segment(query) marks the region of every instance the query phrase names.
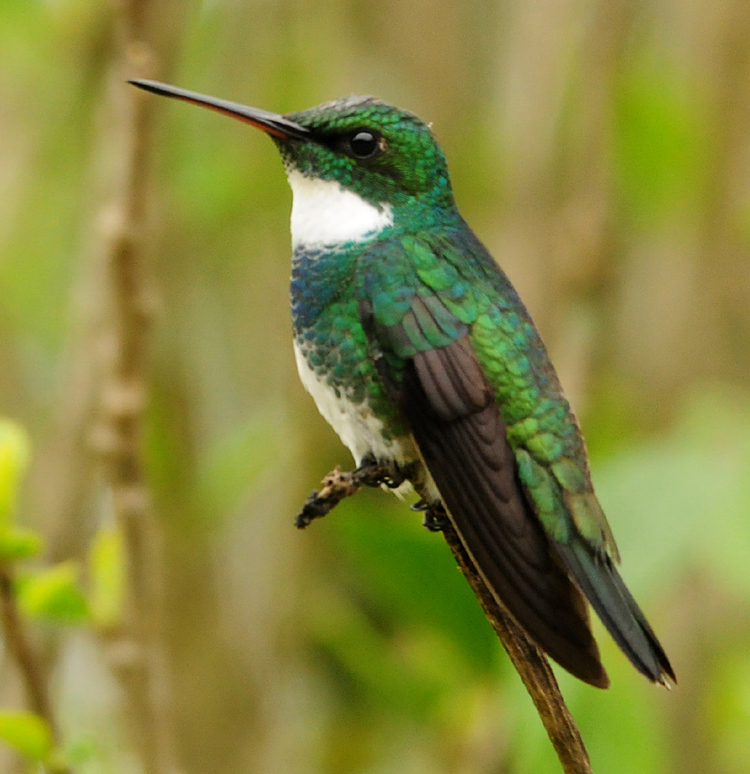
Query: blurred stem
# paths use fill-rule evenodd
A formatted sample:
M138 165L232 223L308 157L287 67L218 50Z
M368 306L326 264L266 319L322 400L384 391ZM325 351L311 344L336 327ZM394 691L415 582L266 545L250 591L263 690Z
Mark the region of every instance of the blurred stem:
M109 304L103 324L103 338L106 343L106 373L101 386L98 417L94 435L96 449L104 465L109 501L126 543L127 585L122 624L106 636L108 660L125 690L129 716L145 774L171 774L177 770L174 748L168 670L160 624L164 613L161 538L144 473L142 441L147 389L147 346L152 304L150 283L146 267L148 148L151 137L153 103L123 82L127 76L153 77L157 59L147 37L148 0L123 0L115 4L115 54L111 92L112 125L118 128L113 149L116 164L111 200L105 204L102 221L105 229L103 292Z
M49 694L47 676L43 660L34 648L25 624L19 612L16 599L13 574L11 569L6 563L0 563L0 619L5 647L18 667L24 683L30 709L46 722L51 734L55 748L60 749L61 739ZM64 765L46 768L55 774L70 774L70 769Z

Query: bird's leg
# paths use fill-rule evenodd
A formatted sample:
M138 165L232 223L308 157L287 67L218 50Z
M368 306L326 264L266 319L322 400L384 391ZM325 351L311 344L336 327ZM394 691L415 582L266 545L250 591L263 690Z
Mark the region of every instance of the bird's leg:
M370 454L363 458L360 467L350 472L342 472L338 466L323 478L323 489L311 493L301 511L295 519L295 525L301 529L307 527L313 520L325 516L342 500L357 493L363 486L397 488L409 478L411 473L411 466L399 467L395 463L380 461Z
M415 488L420 495L420 499L411 506L411 511L423 512L423 526L431 532L442 532L444 528L450 524L450 520L443 504L439 501L429 496L423 482L418 481L415 485Z
M441 532L451 523L443 504L439 502L431 505L425 503L425 507L419 509L424 511L423 526L431 532ZM414 505L421 505L419 503Z
M412 478L417 468L418 463L413 463L401 466L392 461L378 461L372 455L368 455L363 458L361 466L350 474L364 485L374 487L386 487L390 489L397 489L406 481Z

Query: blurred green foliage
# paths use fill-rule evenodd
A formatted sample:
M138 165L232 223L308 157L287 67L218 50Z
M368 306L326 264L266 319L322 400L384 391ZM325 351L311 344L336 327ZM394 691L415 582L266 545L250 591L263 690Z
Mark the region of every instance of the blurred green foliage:
M17 576L15 562L36 555L42 548L42 538L34 531L16 525L16 499L31 456L31 445L26 430L16 422L0 417L0 571L3 588L2 611L0 618L0 635L3 639L5 660L10 663L17 658L16 666L24 677L24 689L31 693L31 673L41 674L44 668L28 638L22 616L43 619L55 624L80 624L88 620L86 599L77 583L79 574L73 562L65 562L47 569L40 569ZM17 751L34 766L42 766L51 774L68 769L61 752L55 748L50 719L42 711L34 712L2 709L0 713L0 740Z
M74 562L65 562L53 567L18 579L17 590L21 612L32 618L48 619L57 623L78 624L85 622L88 618L88 605L78 585L79 570Z
M116 525L102 525L91 542L88 554L88 576L90 592L88 604L78 602L78 608L84 610L89 609L92 622L99 629L105 631L117 625L121 618L124 596L126 558L122 530ZM76 604L71 599L71 605L75 610Z
M612 688L602 693L559 675L598 774L739 774L750 769L750 386L749 156L750 4L616 0L446 3L225 0L176 6L154 0L150 10L181 26L180 43L163 58L164 78L182 86L274 110L295 110L347 93L376 93L429 119L447 152L460 209L516 283L541 329L590 439L595 484L623 554L623 573L673 659L680 685L668 694L644 683L598 626ZM440 537L426 532L408 506L381 492L363 493L302 533L291 526L295 513L323 473L350 460L296 381L288 315L289 194L275 149L261 134L207 112L163 102L154 140L151 267L158 313L153 332L145 460L164 534L168 640L179 754L186 773L549 774L560 770L533 708ZM91 633L116 626L121 614L125 557L89 446L100 342L94 336L102 303L97 238L112 163L105 107L108 90L123 87L111 72L111 7L100 0L4 0L0 13L0 414L21 418L34 439L35 457L22 498L22 524L6 519L16 500L7 470L22 470L28 444L13 426L0 425L0 550L16 560L48 549L19 587L25 609L35 615L88 626L54 627L55 689L67 745L81 772L119 774L135 770L120 699ZM7 668L0 680L0 707L15 697Z
M671 215L694 212L699 203L701 184L705 185L707 129L706 108L699 93L691 92L684 74L674 71L667 62L659 62L656 57L645 54L643 63L636 61L625 75L617 95L615 118L614 144L618 186L624 208L631 217L634 226L649 227Z
M26 471L30 458L30 442L24 429L17 424L6 419L0 418L0 523L4 529L10 525L15 514L18 489L21 477Z
M30 712L16 712L0 711L0 739L17 749L27 757L35 761L46 761L52 749L52 741L51 734L47 725L42 719Z

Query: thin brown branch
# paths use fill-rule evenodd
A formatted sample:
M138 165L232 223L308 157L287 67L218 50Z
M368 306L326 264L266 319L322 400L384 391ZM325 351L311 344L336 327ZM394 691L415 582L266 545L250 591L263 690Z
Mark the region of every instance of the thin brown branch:
M2 625L2 633L7 650L16 664L22 677L30 710L45 721L50 730L55 748L61 747L61 738L48 689L48 681L44 661L33 645L24 621L19 612L14 587L13 573L7 565L0 564L0 621ZM66 766L56 766L48 769L56 774L70 774L71 770Z
M350 472L342 472L339 466L323 478L324 487L319 491L314 491L308 498L302 510L295 520L295 525L299 528L305 528L314 520L325 516L344 499L357 493L363 486L378 487L384 484L392 488L398 487L408 477L405 471L400 471L396 473L389 468L380 465L373 460L366 459L358 470Z
M590 761L579 730L566 705L554 675L545 656L512 617L498 602L485 583L450 522L437 514L429 514L425 523L438 525L460 568L470 584L482 607L529 693L566 774L591 774ZM397 485L399 477L389 470L374 464L364 463L362 467L350 473L342 473L338 467L325 477L323 490L312 493L294 522L299 527L305 527L314 519L325 515L344 499L355 494L364 486L377 486L384 483Z
M442 530L444 537L494 629L520 676L534 704L566 774L591 774L590 761L579 730L564 700L555 677L545 656L512 617L497 601L484 582L451 524L446 524Z
M111 125L116 127L115 159L111 198L103 208L102 222L106 232L103 254L102 292L108 303L102 331L106 361L100 392L98 416L92 434L96 451L103 466L110 504L123 533L126 552L127 587L122 625L102 635L111 667L125 689L128 714L145 774L172 774L178 770L174 746L168 669L161 628L164 613L161 538L144 472L142 441L148 377L147 353L153 293L147 268L148 150L152 136L153 103L125 84L125 77L154 77L156 55L148 42L146 13L150 3L146 0L125 0L115 4L115 31L116 47L111 88Z

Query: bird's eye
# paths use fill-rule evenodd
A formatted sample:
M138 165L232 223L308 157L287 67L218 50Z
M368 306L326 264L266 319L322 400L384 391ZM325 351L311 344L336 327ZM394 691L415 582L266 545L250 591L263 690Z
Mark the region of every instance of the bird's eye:
M374 158L382 152L381 136L377 133L372 131L362 129L356 131L349 136L347 144L350 155L356 159L363 160Z

